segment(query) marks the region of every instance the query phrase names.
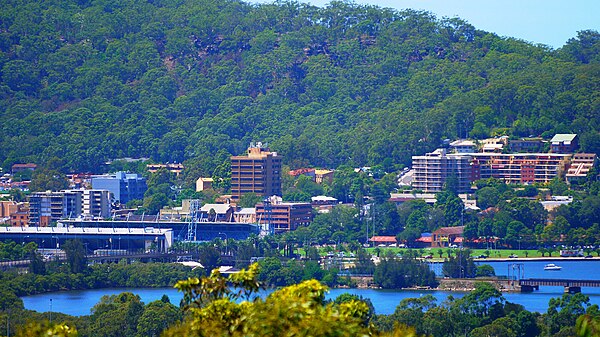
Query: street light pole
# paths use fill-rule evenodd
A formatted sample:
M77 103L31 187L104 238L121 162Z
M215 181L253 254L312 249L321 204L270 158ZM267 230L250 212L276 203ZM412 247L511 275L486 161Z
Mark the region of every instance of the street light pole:
M228 255L228 244L227 240L228 238L227 234L223 232L219 232L218 235L224 235L225 237L225 254Z

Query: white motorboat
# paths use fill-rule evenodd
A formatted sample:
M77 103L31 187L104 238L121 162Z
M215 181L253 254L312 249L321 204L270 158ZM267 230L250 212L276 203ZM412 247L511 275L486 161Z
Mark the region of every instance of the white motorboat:
M546 264L544 267L544 270L548 270L553 271L561 270L563 268L559 266L551 263L550 264Z

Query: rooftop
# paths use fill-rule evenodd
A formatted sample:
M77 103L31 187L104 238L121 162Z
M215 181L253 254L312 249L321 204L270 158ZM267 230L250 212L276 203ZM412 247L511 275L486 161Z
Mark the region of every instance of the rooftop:
M231 205L229 204L206 204L201 207L201 211L204 212L210 212L211 209L214 209L215 213L218 214L226 214L231 207Z
M383 242L392 243L396 243L397 241L395 236L374 236L370 238L371 243L372 242Z
M577 136L577 134L556 134L551 140L552 143L565 142L572 142Z
M474 142L470 140L460 139L450 143L450 146L454 147L461 146L474 146L476 145L475 142Z
M464 226L456 226L454 227L444 227L440 228L433 232L434 234L439 235L462 235L464 231Z
M320 175L322 175L331 173L335 172L333 170L323 169L315 169L315 174Z

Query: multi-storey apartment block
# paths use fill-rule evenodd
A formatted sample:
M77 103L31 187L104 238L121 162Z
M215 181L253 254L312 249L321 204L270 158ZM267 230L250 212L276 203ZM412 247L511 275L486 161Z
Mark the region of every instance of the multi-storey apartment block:
M446 154L445 149L439 149L424 156L413 156L414 179L412 184L413 188L429 193L441 191L450 176L457 179L459 192L468 192L472 182L480 179L495 178L511 184L546 183L565 172L570 160L571 154L543 153L516 153L512 154L492 153Z
M29 196L29 203L30 207L29 222L29 226L49 226L53 221L57 221L63 218L76 217L80 215L82 210L82 199L79 193L70 191L54 192L47 191L34 193Z
M272 152L260 143L250 145L246 156L231 156L231 186L232 200L235 201L239 200L241 196L247 193L254 193L263 196L281 195L281 158L276 152Z
M145 193L147 189L146 179L138 174L133 174L122 172L115 173L117 174L96 176L92 177L92 189L107 190L111 192L115 201L124 204L131 200L138 199L143 199Z
M110 217L111 205L111 199L110 192L106 190L77 190L81 193L82 201L82 215L88 217L95 217L106 218Z
M457 182L458 191L461 193L467 192L470 188L471 180L470 154L447 154L446 149L439 149L423 156L412 156L412 164L414 171L413 181L412 185L414 189L426 192L437 192L442 191L446 182L449 177L454 177Z
M471 155L471 164L472 174L471 181L490 178L496 178L510 184L546 183L550 181L555 177L564 172L569 160L570 155L566 154L542 153L516 153L512 154L490 153L475 153Z

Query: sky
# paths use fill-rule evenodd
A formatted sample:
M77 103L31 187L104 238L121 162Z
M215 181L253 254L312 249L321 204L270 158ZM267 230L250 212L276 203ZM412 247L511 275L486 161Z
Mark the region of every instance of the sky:
M544 44L556 49L561 47L571 38L576 37L578 31L589 29L600 31L600 0L353 0L357 4L366 4L392 8L400 10L407 8L430 11L438 17L459 17L467 21L478 29L495 33L501 36L512 37L538 44ZM317 6L325 6L330 0L299 0L299 2L310 3ZM272 3L272 0L251 0L248 2L261 3Z

